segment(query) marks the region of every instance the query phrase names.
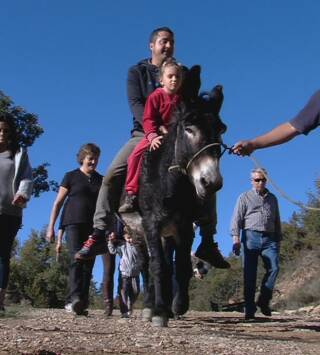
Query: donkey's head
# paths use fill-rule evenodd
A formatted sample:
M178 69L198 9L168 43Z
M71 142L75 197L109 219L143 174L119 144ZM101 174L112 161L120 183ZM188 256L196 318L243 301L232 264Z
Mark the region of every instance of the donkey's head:
M205 199L212 194L222 188L223 180L219 168L219 161L221 154L221 135L226 131L226 126L221 120L218 114L212 112L208 103L204 103L201 97L198 103L192 108L181 107L177 112L177 126L175 146L175 160L178 166L186 173L196 189L197 194L201 199Z

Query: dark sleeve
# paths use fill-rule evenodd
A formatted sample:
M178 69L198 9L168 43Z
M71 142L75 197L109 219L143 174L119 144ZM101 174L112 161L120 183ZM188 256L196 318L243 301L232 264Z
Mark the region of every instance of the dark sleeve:
M132 113L136 120L142 125L143 112L144 112L145 99L143 95L142 89L141 87L139 74L135 68L136 67L131 67L129 70L128 74L127 83L127 93L129 106Z
M310 98L308 102L304 107L290 122L290 123L297 131L306 135L312 130L316 128L316 127L320 125L320 89Z
M64 187L69 190L70 190L71 182L71 173L69 172L65 174L63 178L61 184L60 182L60 186Z

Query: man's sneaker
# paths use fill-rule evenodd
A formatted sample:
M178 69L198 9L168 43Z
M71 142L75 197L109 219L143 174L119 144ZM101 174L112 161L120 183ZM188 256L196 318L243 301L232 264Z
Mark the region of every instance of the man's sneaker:
M230 264L226 261L220 252L218 248L218 244L217 243L213 243L207 244L201 243L198 248L195 254L195 256L207 262L216 268L225 269L230 268Z
M121 314L121 318L130 318L130 314L129 316L128 312L123 313Z
M255 314L253 313L246 313L245 316L245 320L247 321L251 321L256 319Z
M106 239L104 238L99 237L95 235L91 235L83 245L81 249L75 254L75 259L80 260L88 260L92 259L97 255L103 254L107 253L108 249L108 247Z
M133 194L128 194L128 192L125 196L125 199L123 204L121 205L119 209L119 213L128 213L133 212L137 210L137 195Z
M269 302L264 302L260 299L259 298L256 304L260 309L262 314L266 315L264 316L270 316L268 317L272 316L272 311L268 303Z

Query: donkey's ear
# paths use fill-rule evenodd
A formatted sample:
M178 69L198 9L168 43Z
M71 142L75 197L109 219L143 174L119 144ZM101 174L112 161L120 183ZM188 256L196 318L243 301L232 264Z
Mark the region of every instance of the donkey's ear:
M224 97L223 90L223 86L221 85L217 85L211 90L210 94L211 102L212 100L213 111L215 114L219 114L221 107L223 103Z
M196 65L188 69L184 67L184 72L182 85L181 90L181 94L183 98L183 100L187 103L191 102L195 102L197 99L199 91L201 85L201 81L200 77L201 67L198 65Z
M201 100L201 103L203 111L208 113L212 113L216 115L218 115L220 111L224 98L222 85L217 85L209 92L202 92L199 96Z

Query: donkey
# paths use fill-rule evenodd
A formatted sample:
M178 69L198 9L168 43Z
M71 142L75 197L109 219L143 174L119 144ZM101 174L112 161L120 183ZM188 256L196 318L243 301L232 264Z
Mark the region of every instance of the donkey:
M217 113L216 106L220 104L214 100L217 88L206 96L207 100L200 97L190 105L181 105L177 110L173 118L167 134L160 149L145 154L140 182L139 203L142 222L148 249L150 270L153 280L153 289L154 295L147 295L146 309L152 309L152 321L155 326L167 326L168 318L173 315L182 315L189 309L188 287L192 272L190 253L194 236L193 223L199 216L200 207L211 201L214 195L222 186L222 177L219 170L219 160L221 156L221 135L225 132L226 127Z

